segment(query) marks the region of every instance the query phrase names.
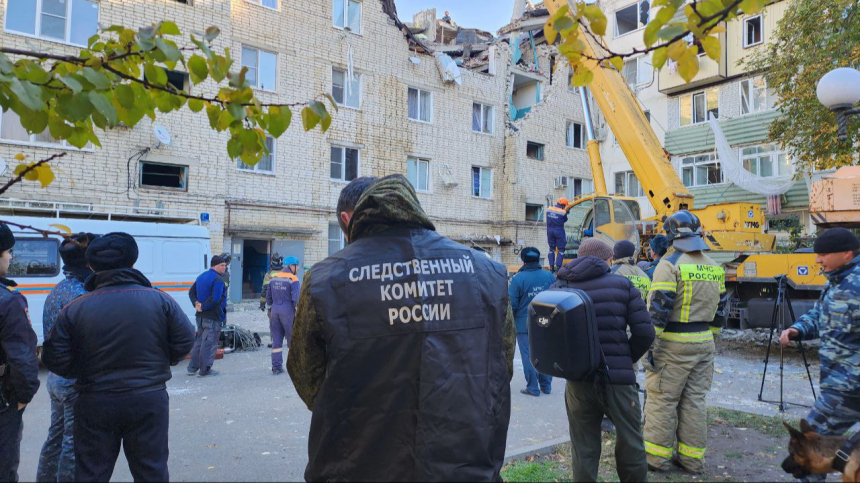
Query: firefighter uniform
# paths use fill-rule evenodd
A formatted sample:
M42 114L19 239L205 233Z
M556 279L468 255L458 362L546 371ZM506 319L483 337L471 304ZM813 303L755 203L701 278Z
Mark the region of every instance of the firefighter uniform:
M268 286L273 277L280 273L283 268L283 264L284 258L277 252L271 255L270 270L265 274L262 287L260 302L260 311L266 311L267 303L266 297Z
M711 388L714 367L715 347L714 338L724 324L726 296L724 269L701 251L707 248L699 235L695 240L686 239L686 248L681 248L679 243L671 248L656 267L648 301L649 312L658 335L645 363L647 399L645 407L644 439L649 467L660 470L669 469L677 445L678 460L685 469L694 473L704 473L707 432L707 413L705 397ZM690 216L694 220L692 233L701 233L701 228L695 216L685 212L678 212ZM689 242L700 245L689 251Z
M625 259L613 261L612 272L624 276L629 279L640 292L644 301L646 301L651 287L651 281L647 274L640 268L632 263L632 259Z
M564 263L564 253L567 241L564 224L568 221L568 216L566 209L568 202L566 198L560 198L555 206L548 208L546 215L547 235L547 239L549 247L548 262L552 272L558 271Z

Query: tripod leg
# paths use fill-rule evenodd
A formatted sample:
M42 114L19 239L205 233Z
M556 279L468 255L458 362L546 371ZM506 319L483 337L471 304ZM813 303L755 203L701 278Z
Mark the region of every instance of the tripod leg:
M779 346L780 354L780 366L779 370L780 378L780 391L779 408L780 412L785 412L786 406L784 400L784 348L781 343ZM786 301L785 297L783 284L779 283L779 290L778 301L779 299L778 316L779 331L780 335L784 329L785 305Z
M774 305L767 348L764 363L760 392L758 396L758 400L761 401L766 377L772 343L773 335L776 328L779 299L779 294L778 292Z
M817 396L814 387L813 381L811 376L810 365L806 356L805 350L802 341L798 341L798 345L800 352L802 356L804 366L806 370L808 378L814 399L817 399ZM786 294L786 298L788 303L788 308L791 319L793 321L797 320L792 306L790 301Z

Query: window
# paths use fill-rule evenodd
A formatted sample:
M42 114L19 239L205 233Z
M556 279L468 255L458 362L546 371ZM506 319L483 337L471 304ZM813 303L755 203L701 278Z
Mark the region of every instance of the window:
M15 247L11 250L13 255L7 276L11 278L16 277L55 276L60 273L59 242L52 239L16 237Z
M701 92L680 97L680 126L702 123L708 121L711 113L715 118L719 119L719 92L717 87Z
M357 34L361 34L361 24L362 2L354 0L333 0L333 25L338 28L345 29Z
M582 195L593 192L593 181L590 179L571 178L566 191L565 196L570 200Z
M0 140L16 143L22 143L61 148L68 149L77 149L64 140L58 140L52 137L48 129L38 134L29 134L21 124L19 116L10 109L2 113L2 117L0 117ZM92 149L93 145L89 142L84 149Z
M494 126L494 107L485 105L478 103L473 103L472 122L472 128L474 132L478 132L486 134L493 134Z
M409 157L407 160L407 178L409 181L417 191L426 192L430 192L430 166L430 160L424 159Z
M709 185L723 183L723 177L722 172L718 162L713 154L706 154L687 157L683 158L681 162L682 178L684 185L688 187Z
M488 168L476 167L472 166L472 196L480 198L489 199L491 198L492 188L492 170Z
M528 158L538 160L544 160L544 145L539 143L529 141L527 144L527 149L526 153Z
M766 81L763 76L753 78L741 81L740 85L741 95L741 114L749 114L775 108L777 97L775 93L772 89L768 89Z
M763 145L741 148L741 158L745 169L752 173L762 177L781 176L788 176L794 174L794 170L786 153L782 151L774 144L767 144Z
M615 12L615 37L620 36L643 28L649 22L650 6L649 1L641 1Z
M432 119L431 115L432 111L432 94L429 92L414 88L408 88L408 117L410 119L422 122L430 123Z
M274 9L278 9L278 0L246 0L246 1L269 8Z
M622 172L615 173L615 194L618 195L633 197L644 197L645 194L634 172L630 171Z
M360 75L355 75L351 81L348 81L348 73L344 70L333 68L332 73L332 95L336 102L340 105L356 109L360 109L361 87Z
M566 143L567 147L579 149L583 149L584 144L583 137L583 125L579 123L568 121L566 131Z
M359 171L359 151L356 149L332 146L331 150L330 177L332 180L349 182L357 178Z
M7 31L19 33L76 45L85 46L91 36L98 33L99 9L99 2L90 0L7 0L7 6L5 27Z
M544 206L535 204L525 204L525 221L542 221L542 214L544 210Z
M246 79L252 87L263 90L272 91L276 91L277 85L277 55L270 52L249 47L243 46L241 62L243 67L247 67Z
M245 171L249 171L265 173L274 173L274 168L276 152L275 147L275 142L274 138L270 136L266 136L266 146L268 153L264 153L260 161L254 166L247 165L237 158L237 163L238 169Z
M651 66L647 61L647 57L643 56L624 62L623 72L622 72L629 86L637 86L649 83L651 80L651 75L652 71Z
M162 69L167 74L167 86L171 86L178 91L190 92L189 75L188 73L180 71L166 69L161 67L157 67ZM145 74L144 75L144 80L150 81Z
M163 164L140 161L140 185L146 187L169 188L183 190L187 190L187 176L188 166Z
M744 38L743 45L745 48L760 44L763 42L763 22L761 14L744 20Z
M328 228L328 257L333 255L345 247L345 236L338 223L334 222L335 223L329 223Z

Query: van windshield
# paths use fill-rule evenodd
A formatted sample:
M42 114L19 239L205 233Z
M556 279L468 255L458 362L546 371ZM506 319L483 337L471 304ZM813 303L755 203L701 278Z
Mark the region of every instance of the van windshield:
M59 243L55 240L17 238L13 250L13 257L8 274L8 278L33 277L53 277L60 273Z

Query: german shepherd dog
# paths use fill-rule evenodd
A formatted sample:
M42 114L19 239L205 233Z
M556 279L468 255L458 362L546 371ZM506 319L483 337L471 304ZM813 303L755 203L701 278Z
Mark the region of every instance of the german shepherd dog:
M801 420L800 431L783 422L790 434L789 455L782 463L783 470L797 478L803 478L812 474L825 474L834 472L833 463L837 453L847 440L846 436L823 436L814 432L805 419ZM851 482L860 483L860 446L855 446L850 453L850 457L843 473L843 482Z

